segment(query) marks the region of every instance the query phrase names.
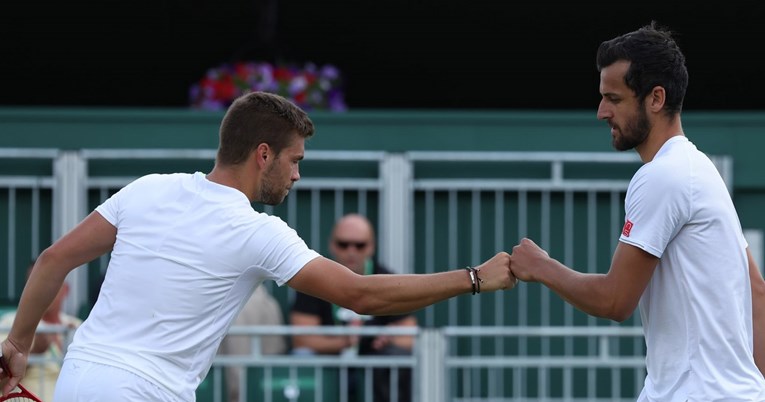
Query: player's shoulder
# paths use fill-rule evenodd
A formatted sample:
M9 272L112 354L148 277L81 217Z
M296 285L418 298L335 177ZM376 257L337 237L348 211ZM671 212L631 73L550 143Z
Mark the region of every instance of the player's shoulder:
M635 175L634 181L638 182L643 181L659 186L663 184L669 185L688 181L693 172L692 165L692 160L697 152L681 145L668 148L663 147L651 161L646 163L638 169Z
M266 228L273 233L281 233L296 234L296 231L287 224L281 217L263 212L254 211L251 207L246 213L253 215L255 218L253 223L262 228Z
M156 191L173 187L173 183L178 183L191 176L187 174L161 174L153 173L135 178L124 186L120 191L122 194L138 191L145 195L152 194Z
M638 170L630 182L628 190L628 194L650 194L654 197L663 198L672 194L687 194L686 188L691 184L691 178L688 169L660 163L647 163Z
M192 175L187 173L152 173L139 177L128 185L138 185L151 186L149 185L163 186L172 183L179 183L191 179Z

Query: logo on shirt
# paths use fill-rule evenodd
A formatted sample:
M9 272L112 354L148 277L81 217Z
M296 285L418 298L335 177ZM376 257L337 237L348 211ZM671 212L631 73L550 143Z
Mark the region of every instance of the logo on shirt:
M630 235L631 230L633 226L633 223L629 220L627 220L624 225L622 233L625 237L629 237Z

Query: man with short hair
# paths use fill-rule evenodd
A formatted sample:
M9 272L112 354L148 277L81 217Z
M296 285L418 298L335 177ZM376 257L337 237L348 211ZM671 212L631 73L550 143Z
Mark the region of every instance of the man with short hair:
M224 115L219 132L219 146L214 167L210 173L151 174L137 179L103 202L78 225L41 253L23 292L14 324L7 338L0 345L0 350L12 373L0 372L0 388L5 396L23 379L36 326L70 271L111 251L111 257L97 302L77 332L69 348L55 389L56 402L90 401L101 402L194 401L195 391L210 369L215 354L230 325L257 286L268 279L364 314L387 315L413 311L455 296L470 293L479 279L485 292L512 288L516 282L510 271L508 253L499 253L466 275L464 270L415 275L359 275L310 249L294 230L280 219L254 210L251 203L280 204L300 177L299 164L305 153L305 140L313 135L314 125L306 113L281 96L255 91L237 99Z
M596 117L609 123L613 147L620 151L635 149L644 163L630 181L625 198L625 222L607 274L579 273L556 261L529 239L523 239L514 249L511 257L513 273L522 280L541 282L567 301L588 314L620 321L627 319L639 304L647 348L647 377L638 401L684 402L690 401L765 401L765 284L744 237L735 207L726 186L712 161L686 137L681 122L681 111L688 80L684 56L669 32L653 24L603 42L597 52L601 99Z

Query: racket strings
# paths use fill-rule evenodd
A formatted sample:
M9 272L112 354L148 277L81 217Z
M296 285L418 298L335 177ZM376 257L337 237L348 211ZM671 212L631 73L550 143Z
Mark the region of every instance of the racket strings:
M31 401L33 402L37 402L40 400L28 395L28 391L20 389L17 385L11 392L11 393L4 398L0 396L0 402L27 402Z
M13 401L22 402L29 401L36 402L40 402L42 401L33 394L27 390L19 383L8 395L4 397L0 396L0 402ZM13 374L11 372L1 354L0 356L0 368L2 368L3 372L10 376Z

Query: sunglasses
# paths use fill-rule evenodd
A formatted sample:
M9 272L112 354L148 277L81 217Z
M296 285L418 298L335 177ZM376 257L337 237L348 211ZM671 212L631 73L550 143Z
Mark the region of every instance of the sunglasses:
M360 250L365 249L368 243L367 242L347 241L340 240L336 240L335 243L339 248L343 250L347 249L352 246L353 246L358 250Z

